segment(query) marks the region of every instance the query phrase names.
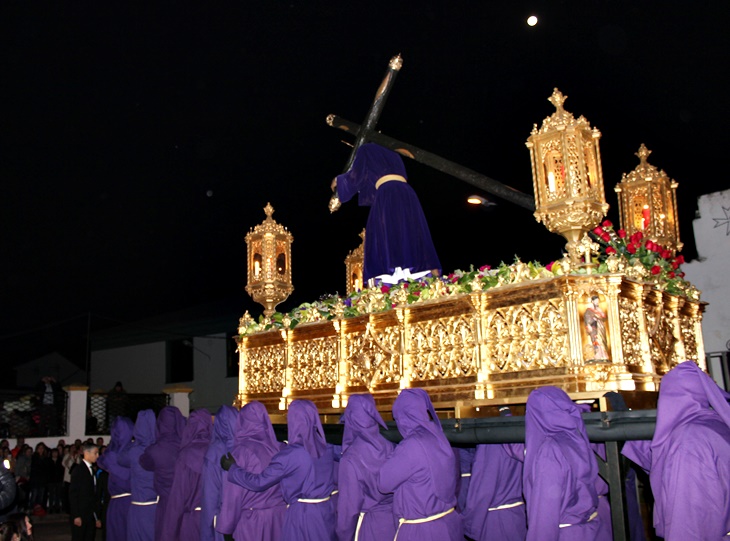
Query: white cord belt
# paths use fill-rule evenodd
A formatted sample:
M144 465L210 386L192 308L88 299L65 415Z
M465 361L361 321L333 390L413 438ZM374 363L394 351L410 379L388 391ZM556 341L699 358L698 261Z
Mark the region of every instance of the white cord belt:
M590 516L586 522L587 523L591 522L594 519L598 516L598 511L594 511ZM559 528L564 528L574 526L574 524L559 524Z
M159 501L159 495L155 500L147 502L140 502L132 501L131 504L134 505L144 506L157 504Z
M525 504L524 503L523 501L518 501L511 503L507 504L503 504L496 507L488 508L488 511L493 511L507 509L517 507Z
M418 524L425 523L437 520L446 516L454 511L456 509L453 507L445 511L428 517L416 519L410 519L400 518L398 528L393 541L397 541L398 535L400 529L403 524Z
M301 503L314 504L322 503L330 500L331 496L328 496L324 498L314 499L308 499L302 498L296 500Z
M359 534L365 514L365 512L360 512L359 515L356 528L354 537L354 541L359 541Z
M467 477L471 477L472 474L470 473L462 473L461 476L463 478Z
M118 498L127 497L131 496L131 493L120 493L122 494L113 495L109 498L111 499L114 499Z
M332 491L330 496L334 496L338 494L339 492L340 491L336 489Z
M193 511L202 511L202 507L197 507L193 509L195 510Z

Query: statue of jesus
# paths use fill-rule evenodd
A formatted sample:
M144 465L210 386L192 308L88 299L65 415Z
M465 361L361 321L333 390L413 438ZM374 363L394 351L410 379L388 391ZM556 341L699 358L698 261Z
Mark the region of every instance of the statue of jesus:
M359 206L371 206L366 226L363 279L366 283L371 279L381 280L386 283L395 283L400 278L419 278L431 272L436 275L441 274L441 265L432 241L428 225L416 193L407 182L405 167L400 156L395 152L373 143L367 143L358 148L352 167L334 179L331 186L341 202L347 202L357 193Z

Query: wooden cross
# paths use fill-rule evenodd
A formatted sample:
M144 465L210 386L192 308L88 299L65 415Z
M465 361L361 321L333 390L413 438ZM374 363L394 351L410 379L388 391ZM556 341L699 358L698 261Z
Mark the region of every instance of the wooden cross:
M354 160L358 147L367 142L373 142L390 149L404 156L460 179L478 188L531 211L535 211L535 202L532 196L484 175L434 154L375 131L375 126L379 118L396 76L402 66L402 58L398 55L390 60L388 70L376 94L375 99L362 125L354 123L332 114L327 117L326 122L330 126L355 135L355 143L344 171L348 171Z

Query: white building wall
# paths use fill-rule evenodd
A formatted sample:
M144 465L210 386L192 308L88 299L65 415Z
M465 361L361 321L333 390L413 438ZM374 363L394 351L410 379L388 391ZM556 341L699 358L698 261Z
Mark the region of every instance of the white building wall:
M91 379L90 392L100 391L106 392L112 389L116 382L120 381L128 393L161 393L166 386L166 346L164 342L151 343L92 352L91 361Z
M194 349L194 381L189 385L193 388L193 392L190 396L190 409L206 408L213 413L223 404L232 405L238 390L238 377L226 377L226 353L227 341L232 339L224 333L205 337L197 337L193 339Z

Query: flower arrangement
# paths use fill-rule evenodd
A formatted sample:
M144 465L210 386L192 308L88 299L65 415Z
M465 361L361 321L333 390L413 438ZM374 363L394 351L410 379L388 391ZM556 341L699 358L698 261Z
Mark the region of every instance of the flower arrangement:
M642 232L638 231L629 236L624 229L614 230L612 222L606 219L602 224L594 229L589 235L599 244L601 250L597 259L597 272L601 273L610 272L625 271L629 276L646 281L653 282L659 288L673 294L694 297L696 290L684 279L685 274L680 267L685 261L682 255L674 256L672 251L644 237Z
M269 319L261 315L257 322L246 312L240 321L238 332L242 336L275 329L292 329L303 323L354 317L389 310L401 305L419 303L448 296L466 294L514 283L549 278L565 274L585 274L590 271L584 267L572 269L566 258L544 266L538 262L525 263L516 257L514 263L508 265L503 262L493 270L488 264L478 268L470 267L469 271L457 270L445 276L430 276L416 280L410 279L393 285L379 284L374 287L357 291L343 297L336 294L326 295L311 303L304 303L287 313L276 312ZM625 272L628 276L643 281L651 282L658 288L674 294L698 298L698 291L686 281L680 267L684 260L682 255L674 257L671 251L643 237L640 231L627 238L625 230L614 231L613 224L606 220L591 232L590 237L598 244L599 254L593 259L594 267L592 272L601 273Z

